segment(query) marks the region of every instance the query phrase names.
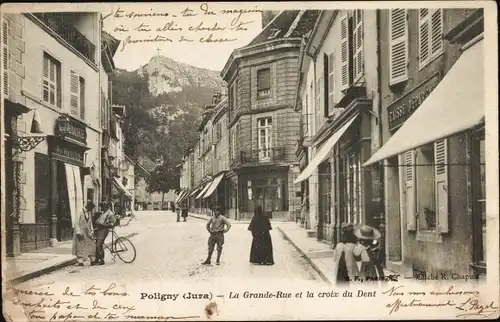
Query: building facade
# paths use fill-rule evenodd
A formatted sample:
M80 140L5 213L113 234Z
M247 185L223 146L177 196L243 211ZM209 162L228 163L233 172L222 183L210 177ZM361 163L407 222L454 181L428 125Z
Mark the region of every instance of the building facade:
M300 198L295 194L298 190L293 182L298 173L298 162L294 152L295 144L299 134L299 126L300 114L294 111L294 93L297 83L296 67L298 60L302 35L310 31L320 11L297 11L282 11L245 47L233 51L220 76L228 83L229 155L230 160L228 177L230 194L228 215L232 218L239 219L252 217L256 207L261 206L269 218L278 219L293 220L296 213L300 208Z
M72 238L72 230L78 209L84 206L84 200L91 199L97 201L99 197L100 155L100 137L101 131L99 107L99 98L94 93L99 93L101 57L101 36L100 13L41 13L12 14L3 22L4 34L9 36L3 44L12 49L9 56L4 56L4 64L10 65L11 72L4 74L4 84L16 89L7 95L30 110L18 119L16 133L12 132L12 143L18 147L15 159L20 169L16 174L17 187L14 202L18 206L15 224L19 230L19 246L14 246L14 254L46 247ZM43 132L44 138L28 150L23 143L34 142L31 137L36 127L36 132ZM37 122L35 128L30 126Z
M377 113L379 108L378 89L377 31L372 26L376 24L376 10L329 10L322 11L311 34L304 40L299 65L299 81L296 109L302 111L301 133L296 152L300 159L301 174L295 183L301 185L304 211L304 225L308 230L308 235L333 243L338 242L339 230L342 223L349 222L356 226L366 223L378 227L382 224L381 193L378 173L369 169L362 169L361 165L370 158L372 149L378 148L379 142Z
M388 268L407 275L424 271L428 273L446 273L459 272L482 275L486 273L485 244L486 226L485 199L484 103L482 33L484 28L482 9L425 9L380 10L379 14L380 54L381 69L382 137L384 145L374 160L383 160L385 195L385 207L387 235L386 243ZM409 132L413 138L392 153L385 152L398 145Z

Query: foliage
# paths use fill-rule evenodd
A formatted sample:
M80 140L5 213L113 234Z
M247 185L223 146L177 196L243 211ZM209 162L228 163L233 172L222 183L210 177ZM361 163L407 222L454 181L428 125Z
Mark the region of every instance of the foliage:
M147 190L150 192L167 193L171 190L180 190L180 176L179 171L172 167L166 163L164 163L157 166L154 170L152 174L146 180L148 186Z

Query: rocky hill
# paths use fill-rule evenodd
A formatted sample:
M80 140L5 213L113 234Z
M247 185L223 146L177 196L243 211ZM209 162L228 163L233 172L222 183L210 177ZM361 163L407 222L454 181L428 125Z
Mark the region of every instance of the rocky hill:
M112 79L113 85L113 104L127 105L127 118L124 129L126 153L132 157L145 156L153 160L162 157L170 163L174 164L181 161L184 151L197 140L197 129L205 104L211 104L213 92L225 90L226 85L219 75L219 72L201 68L177 62L167 57L161 56L155 56L145 65L134 71L129 71L117 69Z

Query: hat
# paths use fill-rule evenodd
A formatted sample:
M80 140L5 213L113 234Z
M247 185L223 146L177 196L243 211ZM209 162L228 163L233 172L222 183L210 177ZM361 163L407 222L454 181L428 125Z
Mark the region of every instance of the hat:
M212 210L215 211L221 211L221 207L217 205L216 205L214 206L213 206Z
M375 240L380 238L381 237L381 233L376 229L372 227L367 225L363 225L363 226L355 231L355 234L358 239L371 240Z
M109 208L110 204L108 201L104 200L100 202L99 205L100 207L104 206L108 206Z

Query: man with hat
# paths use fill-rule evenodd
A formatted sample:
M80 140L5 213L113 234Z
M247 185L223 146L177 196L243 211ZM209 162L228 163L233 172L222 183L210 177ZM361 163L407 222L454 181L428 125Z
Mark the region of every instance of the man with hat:
M86 266L91 264L91 258L95 256L95 245L92 237L93 231L92 216L92 212L95 207L94 203L90 200L88 200L86 206L79 211L79 215L76 223L74 227L74 234L72 252L77 258L77 264L80 266Z
M110 208L110 203L106 201L102 201L99 205L101 210L101 213L97 219L95 224L96 230L96 260L91 265L104 265L104 243L107 236L110 228L114 226L116 222L116 218L114 214Z
M376 229L368 225L364 225L354 232L358 240L358 244L355 248L353 252L356 259L362 262L360 270L361 276L363 276L366 281L384 281L385 277L383 269L383 257L380 243L381 233Z
M208 241L208 254L207 259L202 263L205 265L211 264L211 260L212 254L214 250L215 245L217 245L217 255L216 264L220 266L220 260L222 249L224 242L224 233L227 233L231 227L231 225L227 218L223 216L221 208L218 206L213 207L214 214L208 221L206 225L206 229L210 234Z

